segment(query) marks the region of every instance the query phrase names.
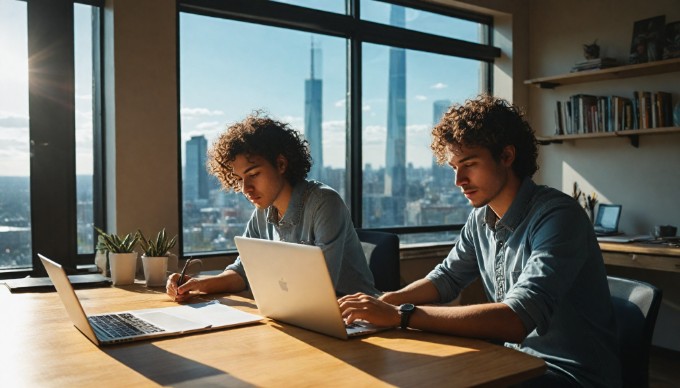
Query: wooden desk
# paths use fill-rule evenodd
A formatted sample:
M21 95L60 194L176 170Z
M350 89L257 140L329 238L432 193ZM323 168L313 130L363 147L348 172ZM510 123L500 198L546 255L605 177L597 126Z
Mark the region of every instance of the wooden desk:
M3 285L0 289L0 302L2 358L0 365L0 380L3 386L100 386L155 386L159 385L188 386L402 386L469 386L476 385L507 386L541 374L546 368L542 360L514 350L483 341L411 331L391 330L374 335L345 341L268 320L253 325L197 334L97 348L72 325L56 293L10 294ZM77 291L86 312L95 313L176 305L159 289L153 290L138 284L119 288L112 287ZM246 295L221 295L214 298L243 310L257 313L256 306Z
M680 248L660 245L637 243L621 243L599 242L605 264L610 265L638 268L680 273Z

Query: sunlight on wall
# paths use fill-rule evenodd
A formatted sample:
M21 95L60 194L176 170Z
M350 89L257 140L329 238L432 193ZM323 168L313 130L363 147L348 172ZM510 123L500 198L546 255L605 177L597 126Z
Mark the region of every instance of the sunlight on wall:
M577 171L573 168L564 160L562 163L562 179L561 190L566 193L572 195L574 182L578 184L579 189L586 195L591 195L595 192L598 203L611 203L611 201L605 196L592 184L588 181Z

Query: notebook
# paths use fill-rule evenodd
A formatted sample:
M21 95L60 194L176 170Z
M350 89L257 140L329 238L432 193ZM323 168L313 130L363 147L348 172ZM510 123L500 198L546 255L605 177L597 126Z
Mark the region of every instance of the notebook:
M594 229L597 236L606 236L619 234L618 226L622 208L622 205L605 204L599 204L597 214L594 225Z
M256 303L261 314L270 318L341 339L373 333L384 329L362 321L346 325L339 308L336 295L321 247L315 246L236 236L235 242Z
M252 323L260 321L262 317L255 314L250 314L222 304L217 301L203 303L101 314L87 316L64 270L61 265L39 254L40 258L74 326L96 345L107 345L116 343L125 342L204 331Z

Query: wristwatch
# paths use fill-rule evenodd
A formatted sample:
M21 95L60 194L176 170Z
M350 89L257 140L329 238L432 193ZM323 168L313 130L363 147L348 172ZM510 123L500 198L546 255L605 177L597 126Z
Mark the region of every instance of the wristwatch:
M401 322L400 327L405 330L408 326L412 313L415 311L416 307L415 305L408 303L399 306L399 313L401 317Z

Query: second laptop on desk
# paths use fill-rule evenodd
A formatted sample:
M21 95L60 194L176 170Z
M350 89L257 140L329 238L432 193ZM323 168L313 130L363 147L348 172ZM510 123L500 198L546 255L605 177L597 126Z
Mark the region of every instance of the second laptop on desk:
M235 240L255 301L261 314L273 319L342 339L376 332L384 329L362 322L345 326L337 301L336 295L321 248L316 246L249 238L237 236Z
M61 265L39 254L41 260L73 324L80 331L96 345L103 345L197 332L247 324L260 321L262 317L244 312L215 301L211 302L170 307L147 309L93 315L87 316L65 272Z

